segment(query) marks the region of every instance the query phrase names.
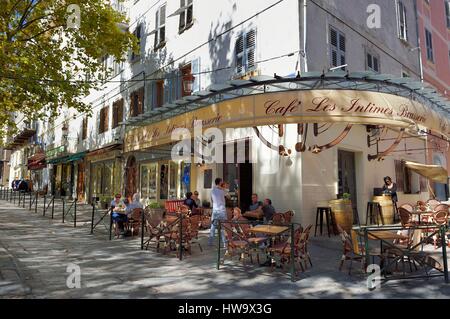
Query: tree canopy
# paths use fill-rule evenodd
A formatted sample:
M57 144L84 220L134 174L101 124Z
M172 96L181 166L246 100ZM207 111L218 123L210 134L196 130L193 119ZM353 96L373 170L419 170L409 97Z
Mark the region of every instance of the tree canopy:
M73 108L81 112L89 112L90 108L82 101L92 88L98 88L104 75L102 57L110 55L117 61L123 61L126 57L126 52L131 49L136 50L137 46L136 38L125 29L127 22L125 15L115 10L107 0L2 0L0 8L0 124L0 142L6 136L14 134L16 130L13 114L19 112L24 115L24 119L29 121L50 116L55 116L64 108ZM91 75L89 82L85 80L85 74Z

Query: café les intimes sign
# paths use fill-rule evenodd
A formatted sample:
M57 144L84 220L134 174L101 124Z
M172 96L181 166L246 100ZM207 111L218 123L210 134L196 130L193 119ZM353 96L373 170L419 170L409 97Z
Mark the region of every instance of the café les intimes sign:
M335 122L359 124L380 124L405 127L417 124L445 135L449 132L449 120L428 107L407 98L384 93L348 90L311 90L261 94L246 96L214 104L146 126L128 131L125 138L125 151L130 151L142 148L164 144L170 142L172 132L178 128L194 129L195 121L201 121L203 129L210 127L224 128L229 127L246 127L290 123L314 123Z

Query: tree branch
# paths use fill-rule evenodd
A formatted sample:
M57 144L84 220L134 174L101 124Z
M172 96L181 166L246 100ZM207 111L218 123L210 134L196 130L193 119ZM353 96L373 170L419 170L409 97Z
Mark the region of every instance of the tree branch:
M19 41L24 42L30 41L39 36L47 32L60 27L64 27L64 25L57 25L53 26L34 35L29 38L24 39L20 39Z

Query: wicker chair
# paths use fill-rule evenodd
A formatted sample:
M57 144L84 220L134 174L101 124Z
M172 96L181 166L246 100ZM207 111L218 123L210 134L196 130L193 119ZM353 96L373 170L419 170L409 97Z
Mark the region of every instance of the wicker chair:
M127 226L130 231L131 231L131 234L132 238L135 234L139 234L140 229L142 225L142 214L144 214L144 210L141 208L134 208L132 212L129 219L128 218Z
M238 254L240 259L244 265L247 257L253 262L251 253L250 252L250 244L243 234L240 234L238 229L231 223L222 223L222 227L225 232L226 237L227 241L227 250L224 256L228 256L231 260L235 254Z
M402 204L400 207L406 210L411 213L415 210L414 209L412 205L410 204L409 204L405 203L407 204Z
M276 261L271 263L271 270L273 271L274 266L279 264L283 267L291 262L291 245L290 241L285 241L287 242L277 244L272 246L268 248L268 252L272 255L272 260ZM304 253L304 247L306 244L306 235L303 231L302 227L298 227L294 233L294 258L293 263L298 265L303 272L305 269L302 263L305 259Z
M436 206L440 205L441 204L440 201L439 201L435 199L429 199L427 202L427 204L432 208L430 209L436 210Z
M272 218L272 223L273 225L277 225L279 226L284 224L284 217L282 213L275 213Z

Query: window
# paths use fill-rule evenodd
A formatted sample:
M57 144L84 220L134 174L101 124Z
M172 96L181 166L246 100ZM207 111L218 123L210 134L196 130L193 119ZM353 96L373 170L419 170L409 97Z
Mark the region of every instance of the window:
M138 25L133 33L137 39L138 45L138 53L137 53L133 51L131 53L131 62L135 62L139 59L140 55L141 47L141 34L142 24L138 24Z
M256 63L255 59L256 41L256 30L252 29L245 33L241 33L238 37L236 41L235 51L236 61L236 73L240 74L248 72L256 68Z
M184 10L180 12L179 23L179 32L181 33L187 29L192 26L193 20L193 0L180 0L180 9L185 8Z
M403 3L402 1L398 0L396 8L397 14L398 33L398 37L403 40L406 41L408 40L407 33L407 17L406 8Z
M367 53L366 56L366 66L367 70L373 71L377 73L380 71L379 64L379 58L376 56L370 53Z
M345 35L331 26L330 31L330 55L331 59L330 64L332 68L347 64L346 63L346 58L345 54L346 50ZM346 68L342 68L343 70Z
M166 4L165 4L159 8L156 13L155 28L155 42L154 44L155 50L161 48L165 43L165 29L166 9Z
M130 115L131 117L135 117L139 115L140 114L144 113L144 86L136 91L132 92L130 96Z
M446 0L445 3L446 20L447 28L449 28L450 30L450 0Z
M141 195L143 200L156 201L157 199L157 163L153 163L149 164L145 164L141 165Z
M182 97L191 95L192 91L193 91L194 77L192 74L192 68L191 64L187 64L181 68L182 83L181 94Z
M429 61L434 62L433 51L432 37L432 33L427 29L425 29L426 46L427 58Z
M395 173L396 179L397 191L402 192L405 194L418 194L421 192L427 192L426 183L426 179L420 176L416 173L412 171L407 167L405 166L404 162L399 160L395 160Z
M112 68L112 77L114 77L118 75L123 69L123 63L122 61L118 61L117 59L113 57L112 59L113 63Z
M174 162L175 161L170 161L169 164L169 199L174 199L178 198L178 177L179 179L178 172L179 168L178 163ZM184 194L181 195L184 196Z
M155 107L161 107L164 103L164 81L157 81L155 84Z
M119 126L119 123L123 121L123 114L124 100L122 99L119 100L113 103L113 123L112 128L115 128Z
M409 78L410 76L407 72L403 71L402 72L402 78Z
M105 107L103 107L100 111L99 130L99 134L103 133L107 131L108 131L108 123L109 119L108 114L109 107L107 106Z
M107 79L109 71L109 57L110 56L106 55L101 58L101 63L102 65L100 78L103 82L104 81Z
M82 126L82 140L85 140L87 137L88 121L87 117L85 117L84 119L83 117Z

